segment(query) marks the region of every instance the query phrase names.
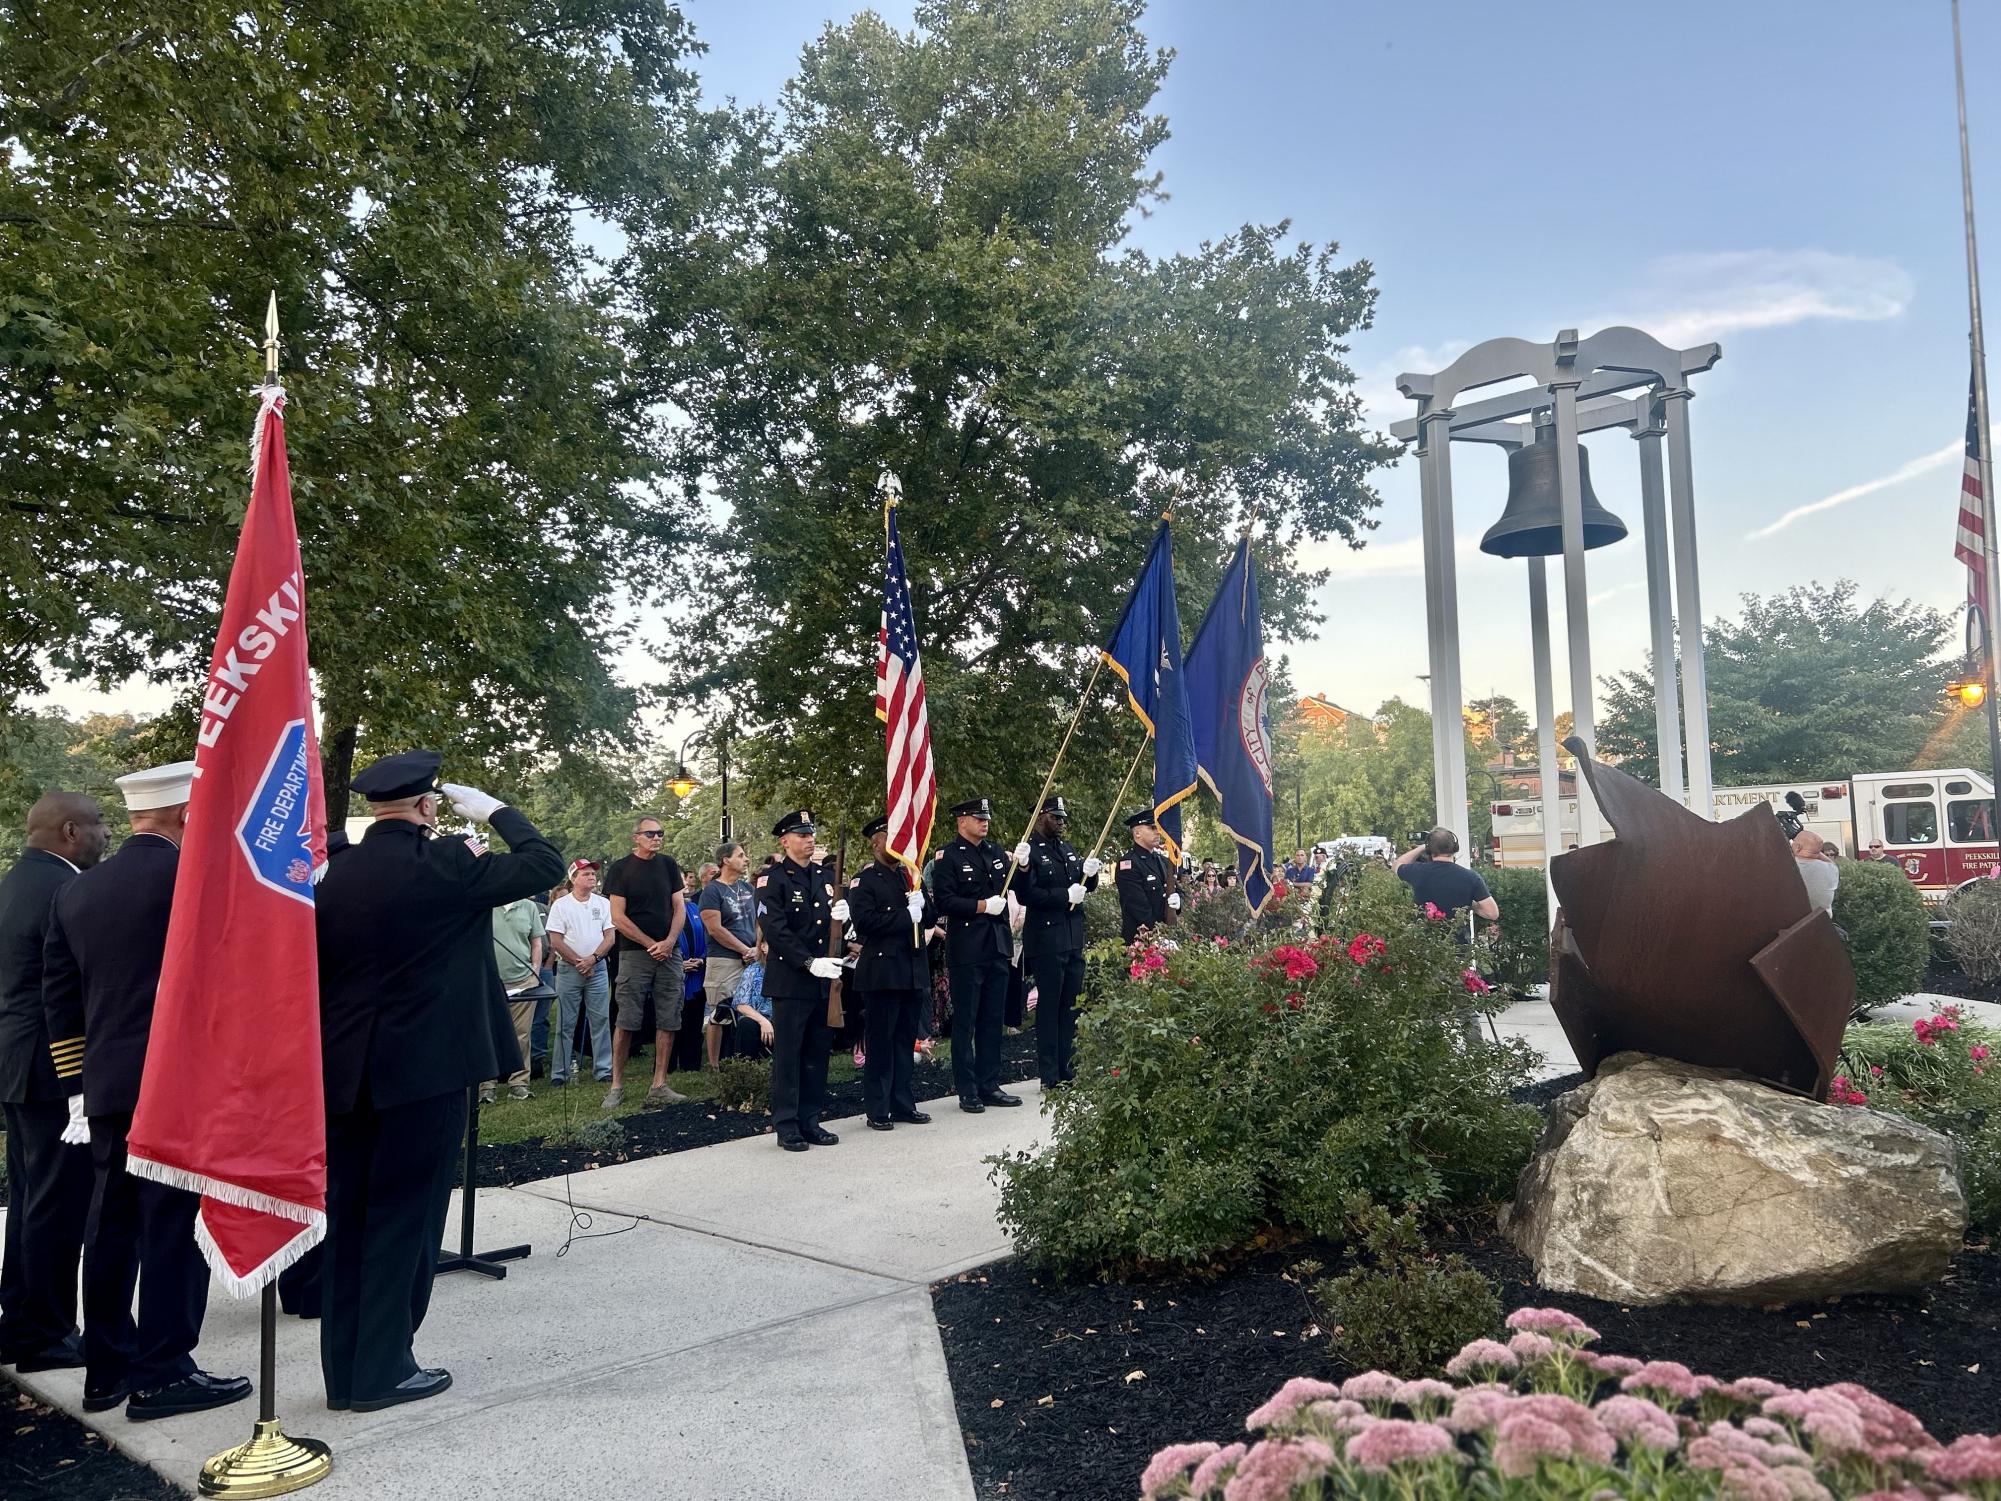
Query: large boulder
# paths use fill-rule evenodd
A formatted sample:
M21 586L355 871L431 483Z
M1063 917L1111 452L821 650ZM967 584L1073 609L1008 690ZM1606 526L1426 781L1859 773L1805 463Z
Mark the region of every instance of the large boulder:
M1769 1303L1918 1288L1940 1277L1961 1245L1967 1215L1951 1140L1904 1118L1870 1109L1823 1105L1726 1072L1625 1052L1603 1062L1595 1079L1561 1097L1501 1219L1504 1232L1534 1263L1543 1286L1628 1304L1674 1302Z

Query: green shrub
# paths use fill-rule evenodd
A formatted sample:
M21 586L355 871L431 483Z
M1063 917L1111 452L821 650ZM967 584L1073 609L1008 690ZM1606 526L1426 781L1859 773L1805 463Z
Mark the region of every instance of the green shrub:
M743 1058L727 1058L720 1062L717 1072L715 1099L719 1108L749 1113L768 1109L771 1096L771 1066L769 1061Z
M1518 995L1550 979L1550 925L1546 883L1542 869L1492 868L1481 872L1500 909L1499 925L1485 925L1483 931L1493 932L1488 979Z
M1109 940L1117 943L1122 932L1121 909L1113 882L1116 872L1116 857L1109 859L1098 890L1089 895L1083 905L1085 944L1089 947Z
M1314 1292L1334 1333L1333 1349L1355 1370L1382 1370L1408 1379L1442 1374L1445 1362L1471 1341L1498 1333L1502 1311L1494 1284L1458 1255L1436 1256L1426 1244L1415 1215L1394 1216L1382 1206L1358 1199L1350 1201L1351 1243L1357 1241L1368 1259L1340 1276L1315 1283Z
M616 1119L600 1117L582 1123L567 1131L548 1138L552 1144L576 1147L592 1155L616 1155L624 1145L626 1134L624 1128Z
M1001 1219L1024 1255L1064 1273L1202 1262L1278 1224L1333 1238L1344 1235L1349 1194L1428 1207L1484 1204L1510 1188L1531 1147L1539 1117L1509 1096L1531 1077L1532 1050L1469 1035L1465 1021L1491 998L1468 995L1464 955L1445 926L1419 918L1402 883L1383 872L1357 881L1345 913L1370 912L1372 926L1335 932L1304 945L1191 942L1145 951L1122 972L1103 965L1103 989L1079 1021L1075 1084L1049 1101L1051 1138L1044 1150L996 1157ZM1347 952L1357 930L1383 946L1360 963Z
M1858 1013L1921 989L1928 959L1929 920L1925 905L1915 886L1898 866L1887 862L1859 862L1839 861L1840 879L1832 914L1835 923L1844 930L1856 979L1856 1006Z
M1977 883L1954 896L1945 912L1950 921L1943 938L1947 951L1969 979L1984 983L2001 977L2001 880Z

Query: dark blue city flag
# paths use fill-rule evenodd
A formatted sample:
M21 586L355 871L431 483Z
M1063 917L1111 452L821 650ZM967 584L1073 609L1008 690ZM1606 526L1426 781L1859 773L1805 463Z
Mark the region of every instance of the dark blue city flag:
M1221 804L1221 822L1238 846L1238 868L1243 891L1254 912L1262 911L1271 894L1271 876L1276 867L1273 848L1273 770L1267 704L1269 677L1262 640L1258 584L1246 535L1196 634L1186 658L1187 688L1199 774Z
M1194 793L1197 783L1197 762L1183 668L1169 524L1163 520L1127 607L1102 658L1124 681L1129 701L1154 743L1153 811L1170 859L1180 860L1181 824L1179 804Z

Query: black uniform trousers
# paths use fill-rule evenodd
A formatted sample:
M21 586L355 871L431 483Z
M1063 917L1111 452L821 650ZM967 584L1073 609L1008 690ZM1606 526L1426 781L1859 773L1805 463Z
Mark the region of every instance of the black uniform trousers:
M1044 1086L1060 1084L1074 1078L1073 1053L1079 999L1084 975L1084 957L1081 949L1043 953L1028 960L1037 987L1036 1034L1039 1077Z
M195 1369L192 1353L198 1341L207 1301L208 1269L193 1234L200 1196L126 1172L126 1146L131 1114L90 1115L90 1150L95 1176L83 1252L84 1343L87 1393L108 1393L124 1382L135 1392L151 1391L180 1380ZM132 1316L135 1283L138 1291L138 1317Z
M59 1141L69 1116L64 1101L5 1104L6 1172L11 1200L5 1224L4 1260L0 1260L0 1364L42 1353L76 1332L79 1261L93 1192L93 1173L90 1150Z
M773 997L774 1029L771 1100L776 1134L782 1138L798 1137L807 1126L818 1126L824 1106L833 1030L828 1026L826 998Z
M973 1100L1000 1089L1002 1030L1011 964L1007 956L993 955L969 964L952 964L949 969L952 1010L952 1059L955 1087L961 1100Z
M870 990L863 1001L865 1024L864 1102L867 1116L877 1121L916 1111L913 1081L913 1055L919 1020L930 999L928 989Z
M379 1398L419 1371L413 1350L414 1337L427 1311L466 1122L467 1092L457 1090L388 1108L364 1104L328 1119L328 1216L321 1329L321 1364L329 1402Z

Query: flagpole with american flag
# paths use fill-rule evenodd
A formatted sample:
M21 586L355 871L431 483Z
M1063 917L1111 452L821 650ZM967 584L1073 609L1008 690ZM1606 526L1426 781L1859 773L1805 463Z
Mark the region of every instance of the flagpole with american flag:
M893 474L884 473L886 546L883 601L876 668L875 713L885 723L887 849L905 868L911 889L917 889L934 820L937 788L917 635L896 516L901 497L900 484ZM913 945L920 943L920 925L913 919Z

